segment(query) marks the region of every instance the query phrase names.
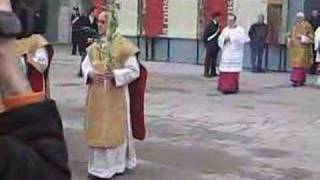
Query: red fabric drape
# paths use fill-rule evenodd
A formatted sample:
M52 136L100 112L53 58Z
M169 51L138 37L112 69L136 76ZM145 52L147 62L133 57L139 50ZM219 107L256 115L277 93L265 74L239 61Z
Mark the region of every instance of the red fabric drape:
M227 23L228 9L228 0L207 0L205 9L207 21L211 19L211 14L214 12L220 12L221 16L221 22L220 22L222 27L225 27Z
M145 13L143 21L145 35L149 37L153 37L157 36L161 34L164 27L163 22L164 18L163 13L163 8L164 4L163 0L146 0L145 3Z
M147 70L141 63L140 66L140 77L129 85L130 101L131 124L133 136L136 139L140 140L144 140L146 136L146 131L144 117L144 102L145 92L148 74Z

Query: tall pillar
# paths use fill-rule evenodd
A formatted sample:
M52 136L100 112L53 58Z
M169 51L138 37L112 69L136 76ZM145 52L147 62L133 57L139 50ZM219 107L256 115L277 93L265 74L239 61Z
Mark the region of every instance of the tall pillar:
M71 18L71 12L72 8L71 3L69 0L62 0L60 6L59 21L58 36L58 40L59 42L68 43L71 41Z
M58 40L58 29L59 25L58 21L60 6L60 1L54 0L48 0L48 22L47 31L45 35L49 40L49 41L54 42Z

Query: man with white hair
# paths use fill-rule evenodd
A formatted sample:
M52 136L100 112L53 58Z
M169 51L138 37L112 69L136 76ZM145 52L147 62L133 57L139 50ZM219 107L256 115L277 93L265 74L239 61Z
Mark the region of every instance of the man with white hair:
M263 14L259 14L257 19L259 20L251 26L249 32L250 41L251 53L251 63L253 72L264 72L264 70L262 68L262 64L264 51L266 46L266 41L268 33L268 27L266 23L264 22L265 18Z
M312 48L314 37L314 32L312 26L306 21L305 16L303 12L298 12L296 18L297 18L296 22L288 36L288 46L290 62L292 68L291 79L292 84L294 87L303 86L306 80L306 74L305 70L311 66L313 62L313 48Z

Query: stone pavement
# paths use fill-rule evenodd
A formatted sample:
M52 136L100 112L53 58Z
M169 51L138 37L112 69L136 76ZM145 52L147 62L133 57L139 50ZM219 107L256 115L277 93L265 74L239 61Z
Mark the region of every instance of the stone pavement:
M202 66L181 64L145 62L150 72L150 77L146 97L146 117L148 125L148 138L143 142L136 142L139 165L136 169L123 176L116 177L115 180L320 180L320 143L319 139L320 135L320 89L311 85L301 88L292 88L289 83L287 73L272 73L262 74L242 73L240 94L223 96L216 89L217 79L207 79L202 77ZM86 95L86 88L76 76L79 67L78 58L67 55L68 48L58 47L51 72L52 82L52 91L62 114L65 128L65 133L70 153L70 162L73 172L73 180L85 180L87 173L87 155L88 151L83 138L82 129L84 106L84 99Z

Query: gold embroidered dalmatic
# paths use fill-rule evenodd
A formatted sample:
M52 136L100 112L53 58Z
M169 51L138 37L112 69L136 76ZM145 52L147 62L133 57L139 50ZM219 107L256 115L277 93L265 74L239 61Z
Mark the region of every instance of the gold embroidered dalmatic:
M17 57L19 57L23 55L27 55L27 61L30 61L31 57L33 57L37 49L45 47L49 45L48 41L42 36L37 34L36 34L27 38L23 38L18 40L16 40L15 48L16 46L15 52Z
M87 142L89 146L97 148L113 148L123 143L127 132L127 105L124 87L116 87L112 85L107 88L104 84L90 84L88 91L87 102L85 127ZM123 37L119 36L112 44L104 43L106 42L94 43L88 48L88 56L95 71L102 73L112 72L115 69L119 69L123 68L126 60L130 57L135 55L135 53L139 51L135 45ZM104 50L109 49L111 53L110 57L105 56Z
M314 40L314 32L311 25L307 22L306 21L301 23L297 23L293 28L290 34L290 42L288 45L289 57L290 63L292 68L308 68L312 65L313 61L313 48L312 43L307 43L307 44L301 42L301 38L300 40L301 35L303 35L309 38L311 42L315 41Z

